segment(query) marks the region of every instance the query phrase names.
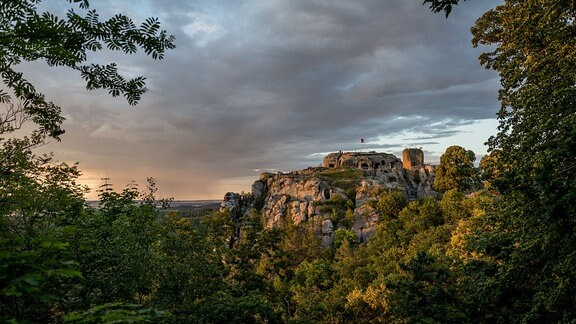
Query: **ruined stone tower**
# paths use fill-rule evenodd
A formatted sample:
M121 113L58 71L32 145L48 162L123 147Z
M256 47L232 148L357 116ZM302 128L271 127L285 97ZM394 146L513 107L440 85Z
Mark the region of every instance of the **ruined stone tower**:
M402 159L404 168L410 170L418 170L422 167L424 167L424 154L421 149L411 148L407 148L403 150Z

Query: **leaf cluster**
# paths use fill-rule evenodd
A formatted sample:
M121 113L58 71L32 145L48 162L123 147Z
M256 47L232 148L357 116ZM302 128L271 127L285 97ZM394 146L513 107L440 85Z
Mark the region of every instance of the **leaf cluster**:
M423 4L429 4L430 10L437 13L440 12L444 12L446 17L448 17L452 11L453 7L458 4L461 0L424 0ZM465 1L467 0L463 0L461 1Z
M455 145L447 148L445 152L440 159L440 163L436 168L436 175L433 186L435 190L443 192L453 189L456 189L463 192L473 190L478 182L477 175L477 171L474 167L473 163L475 159L474 152L467 150L460 146Z
M115 63L103 64L89 63L89 54L105 50L120 51L125 54L134 54L139 49L156 60L163 59L165 51L174 48L174 36L161 29L157 18L148 18L138 26L127 16L118 14L106 20L101 20L96 10L89 10L90 5L87 0L69 0L68 2L79 7L83 15L70 8L64 18L59 17L50 12L39 12L38 7L42 0L18 0L3 2L0 6L0 74L7 88L22 102L27 113L33 116L35 122L45 129L47 135L57 138L61 134L60 125L63 119L60 114L60 108L45 99L44 95L37 92L33 84L27 81L23 74L15 70L15 66L25 61L44 61L50 66L64 66L78 71L85 81L87 90L106 89L113 97L123 95L131 105L135 105L146 90L144 76L127 79L120 74ZM0 102L5 103L12 99L8 90L2 89L0 93Z

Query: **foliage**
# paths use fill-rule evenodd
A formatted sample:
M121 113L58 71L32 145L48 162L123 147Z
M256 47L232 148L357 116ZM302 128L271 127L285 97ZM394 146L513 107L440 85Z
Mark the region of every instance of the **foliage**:
M355 189L360 182L362 175L362 171L358 169L327 169L319 173L320 179L327 181L331 186L338 187L348 192L348 190Z
M51 320L51 309L62 307L57 302L66 293L58 289L59 283L68 279L80 276L77 264L68 252L66 237L75 232L74 220L82 215L84 206L82 195L85 189L75 182L80 173L77 167L55 162L50 155L36 156L31 149L35 144L35 139L26 138L6 140L0 150L0 231L2 235L0 241L0 321L10 320L47 321Z
M346 227L350 227L354 220L354 216L353 211L354 205L353 201L339 195L333 195L330 199L322 201L314 201L314 206L321 206L319 210L323 213L330 213L330 219L335 227L339 224Z
M149 252L158 233L157 215L152 203L144 200L140 204L135 201L142 196L134 185L130 185L120 193L107 191L102 192L99 208L80 220L78 225L80 229L79 234L74 237L73 248L78 261L81 265L83 278L81 294L85 296L84 305L97 305L112 301L122 300L128 303L141 303L148 294L152 284L154 261ZM154 192L154 187L150 187L150 192Z
M250 294L242 296L236 296L225 294L217 293L210 298L207 303L200 305L196 313L197 318L193 318L193 323L281 323L279 314L260 296L256 294Z
M148 18L138 26L128 16L117 14L107 20L101 20L97 10L89 10L89 0L67 0L73 5L78 6L81 11L86 11L83 16L70 7L65 18L60 18L50 12L39 12L38 5L41 1L35 0L4 1L0 8L0 72L5 85L22 103L26 113L40 126L43 134L57 138L64 132L59 128L63 118L60 113L60 107L46 100L44 95L36 91L34 85L27 81L21 72L16 72L15 67L23 61L44 61L50 66L65 66L78 71L85 81L87 90L106 89L113 96L123 95L131 105L136 104L146 90L144 77L138 77L128 80L119 74L117 65L113 63L103 65L89 62L92 52L109 51L120 51L126 54L136 53L139 48L154 59L163 59L166 50L174 48L174 37L161 30L157 18ZM6 103L11 100L9 92L0 89L0 103Z
M343 217L338 219L337 224L345 228L350 229L353 225L355 221L356 217L353 210L349 207L344 213Z
M347 244L351 247L356 247L360 244L360 240L353 231L350 230L338 229L334 231L333 235L334 241L333 245L334 249L339 249L342 245L346 243Z
M383 220L387 220L397 218L399 213L408 203L406 199L405 194L402 190L394 190L392 191L388 191L381 194L379 199L376 205L377 209L381 212Z
M507 1L504 5L488 12L480 19L474 29L474 44L496 44L495 50L483 54L480 59L485 66L499 72L503 88L499 94L501 109L498 115L500 122L499 133L489 140L490 148L500 150L501 164L508 166L500 189L506 191L518 189L541 200L546 204L557 205L557 213L566 215L574 212L573 208L576 168L573 158L576 148L576 132L573 126L575 121L573 69L576 65L573 21L576 14L572 5L564 2L534 3Z
M504 170L507 168L501 164L500 153L501 151L496 149L491 151L490 154L484 156L481 160L479 165L481 170L480 177L483 182L484 187L489 190L496 191L498 185L497 183L502 177Z
M524 321L541 322L572 321L576 316L572 306L576 302L573 288L562 283L573 282L576 278L565 268L573 265L575 239L573 234L576 222L576 165L573 158L576 152L574 70L576 66L574 22L576 11L573 3L560 1L537 2L531 1L505 1L504 4L485 13L472 29L474 45L490 45L488 52L481 55L480 60L484 66L499 72L502 88L499 92L501 108L498 114L499 132L489 140L490 149L498 151L496 187L504 196L501 202L501 213L495 216L498 221L495 231L486 233L486 239L501 242L499 249L508 253L495 254L505 261L491 280L503 294L518 296L508 301L501 297L494 302L497 309L507 309ZM510 273L520 273L513 278ZM516 291L510 287L516 287L521 291Z
M460 1L461 0L424 0L423 4L427 4L427 2L430 6L430 9L434 12L439 12L443 11L445 13L446 17L448 17L452 11L453 7L453 6L457 5ZM465 1L467 0L463 0L461 1Z
M214 294L226 289L226 285L222 279L226 274L226 270L221 260L225 242L218 237L214 237L208 228L175 214L167 216L159 225L159 232L150 252L155 260L154 284L150 294L150 299L155 307L170 311L177 319L190 321L199 316L199 308L210 301Z
M168 313L152 309L144 308L139 305L116 303L110 303L93 307L86 311L81 311L75 312L65 315L63 319L65 323L108 323L113 322L132 323L152 322L170 318Z
M440 163L436 168L436 177L433 185L434 189L442 192L454 189L461 191L467 191L473 189L477 182L476 175L476 171L473 164L475 157L474 152L467 150L457 145L448 147L440 159Z
M480 56L480 61L486 68L498 71L502 87L499 93L501 107L498 113L499 125L498 133L487 141L493 153L480 164L490 189L501 194L496 210L488 213L480 226L474 229L470 246L473 250L471 255L482 256L468 264L475 272L468 272L471 281L469 296L479 296L474 300L484 321L571 322L576 318L572 305L576 303L572 286L564 283L575 282L575 276L566 269L574 266L574 235L576 208L573 203L576 197L576 166L573 159L576 149L574 74L576 64L574 22L576 11L573 3L564 1L528 1L509 0L482 15L472 29L474 46L488 45L487 51ZM459 1L424 1L432 4L434 10L444 10Z
M462 286L458 284L462 269L450 246L452 232L457 229L457 222L449 221L452 217L446 215L443 209L456 200L448 199L439 203L431 199L425 200L411 202L399 211L398 216L389 218L380 224L374 237L367 241L366 249L360 248L357 253L366 263L360 262L363 268L362 274L369 275L348 289L345 307L356 322L466 322L470 320L465 304L461 299ZM458 195L459 208L473 209L477 204L473 199ZM461 221L468 219L472 213L463 213ZM447 208L448 213L453 208ZM349 273L347 278L352 277Z
M162 59L164 51L173 47L173 37L160 30L156 19L148 19L138 28L127 16L117 15L106 21L100 21L96 10L89 11L84 18L69 9L66 19L61 19L48 12L38 13L37 5L42 1L10 1L0 4L0 70L6 89L0 91L0 102L5 110L0 115L0 136L8 135L9 139L0 137L0 230L3 234L0 240L0 321L23 322L60 322L65 314L82 321L123 320L141 320L147 311L128 303L136 299L141 303L151 286L152 259L147 249L155 238L154 231L156 214L151 202L152 195L139 197L134 187L119 194L105 192L101 208L96 211L87 206L83 196L86 188L76 183L80 173L76 165L55 162L51 155L36 156L32 150L43 144L48 135L57 139L64 132L59 126L63 120L59 107L48 101L14 67L25 61L45 60L50 66L66 66L79 71L86 81L88 89L108 89L113 96L123 95L134 105L145 90L143 76L128 81L118 74L115 63L104 66L87 63L87 53L102 50L104 44L111 50L120 50L127 54L132 53L139 47L155 59ZM27 136L18 139L13 133L30 121L40 126ZM69 0L84 10L88 9L88 1ZM141 197L142 203L138 205L133 201Z

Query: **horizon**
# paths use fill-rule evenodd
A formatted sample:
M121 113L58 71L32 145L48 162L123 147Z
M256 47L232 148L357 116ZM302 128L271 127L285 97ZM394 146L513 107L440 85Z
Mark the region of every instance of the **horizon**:
M264 173L284 173L301 170L311 167L318 167L318 165L314 166L310 165L311 166L304 167L300 169L285 170L253 170L259 173L251 180L246 181L250 181L248 190L242 190L236 191L230 190L223 193L222 197L204 198L196 199L192 197L188 199L186 198L162 197L163 198L172 198L172 203L185 202L197 202L208 201L212 202L217 201L222 201L226 193L231 192L241 193L246 192L251 192L251 186L253 182L257 180L260 175ZM402 154L396 154L388 152L363 149L364 150L342 151L342 153L382 153L393 154L402 161ZM432 162L426 158L426 152L424 158L425 165L437 166L439 162L439 157ZM476 159L473 164L478 168L481 157L485 154L476 154ZM99 200L97 196L91 196L91 198L86 197L87 202L98 202ZM322 159L326 155L337 152L326 152L324 153L317 153L317 155L322 155ZM425 152L422 147L418 147ZM100 181L105 181L105 179L100 179ZM93 191L97 194L97 189ZM320 168L322 163L320 159ZM458 145L457 143L452 145Z
M301 0L198 1L192 4L182 0L171 1L169 5L148 0L122 2L103 0L90 5L104 17L119 12L129 14L138 23L151 14L158 17L164 29L176 36L176 49L167 52L164 60L155 62L140 54L126 56L111 52L103 59L117 62L121 73L129 77L143 74L147 79L148 91L136 107L129 107L124 98L112 98L104 91L86 91L78 74L60 67L49 67L40 62L22 63L17 68L47 96L60 105L66 118L62 140L40 148L41 152L53 152L58 160L71 163L80 162L81 182L93 189L88 199L94 199L102 178L110 178L117 190L134 181L142 184L151 176L158 181L159 195L185 200L221 199L227 191L247 191L262 169L295 170L321 164L320 152L360 149L359 138L365 138L365 150L382 150L398 155L405 146L423 147L428 161L435 161L450 145L460 145L480 156L486 153L483 142L496 133L498 75L483 68L477 60L483 48L472 48L469 29L480 14L502 2L495 0L476 2L454 8L449 20L416 1L361 2L352 4L342 0L322 4ZM65 4L42 2L41 6L62 10Z

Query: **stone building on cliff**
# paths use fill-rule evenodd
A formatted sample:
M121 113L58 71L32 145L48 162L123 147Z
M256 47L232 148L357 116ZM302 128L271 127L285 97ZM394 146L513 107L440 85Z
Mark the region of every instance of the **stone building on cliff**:
M375 207L382 193L393 190L399 190L404 192L408 200L412 200L435 196L432 186L435 176L433 167L424 163L424 154L421 149L408 148L403 151L402 159L388 153L370 152L337 152L328 154L323 158L322 167L286 172L264 173L253 183L250 201L242 200L239 194L228 193L221 205L223 211L229 210L233 219L238 219L252 209L260 210L265 227L283 226L287 222L299 226L311 226L321 240L323 246L330 246L333 241L333 232L339 229L353 231L362 242L374 234L382 213ZM334 220L344 217L346 213L353 215L353 219L347 219L349 224L345 226L343 221ZM237 232L230 239L231 244L240 237Z
M376 171L387 172L398 169L402 167L402 161L392 154L372 152L340 152L336 153L331 153L325 156L323 160L322 166L326 168L352 168L361 169L365 171Z
M394 171L400 171L403 169L414 171L426 167L424 163L424 154L421 149L411 148L407 148L402 151L402 161L393 154L370 151L372 152L341 152L331 153L325 156L323 160L322 167L331 169L336 168L360 169L374 175L379 175L382 173L388 173Z

